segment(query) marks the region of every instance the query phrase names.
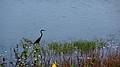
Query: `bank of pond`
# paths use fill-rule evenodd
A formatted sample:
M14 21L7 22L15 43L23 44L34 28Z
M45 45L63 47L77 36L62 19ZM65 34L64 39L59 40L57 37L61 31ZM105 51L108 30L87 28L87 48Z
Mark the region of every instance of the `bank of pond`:
M17 46L12 48L10 53L11 53L9 58L4 55L4 51L0 56L0 67L120 67L120 44L113 45L113 40L106 40L102 39L90 40L79 40L63 42L54 42L42 44L39 43L33 44L32 41L26 38L23 38L20 42L20 43L16 45Z

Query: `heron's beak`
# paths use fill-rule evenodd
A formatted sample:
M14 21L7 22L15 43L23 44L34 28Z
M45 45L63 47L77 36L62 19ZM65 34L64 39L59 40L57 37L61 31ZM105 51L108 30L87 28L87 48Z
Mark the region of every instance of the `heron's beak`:
M41 29L41 31L45 31L47 30Z
M42 30L45 31L47 30Z

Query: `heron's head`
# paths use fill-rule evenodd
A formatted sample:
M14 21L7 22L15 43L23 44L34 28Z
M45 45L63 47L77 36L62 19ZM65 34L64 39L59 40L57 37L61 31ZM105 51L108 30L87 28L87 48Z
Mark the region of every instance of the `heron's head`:
M39 31L42 32L46 30L42 29Z

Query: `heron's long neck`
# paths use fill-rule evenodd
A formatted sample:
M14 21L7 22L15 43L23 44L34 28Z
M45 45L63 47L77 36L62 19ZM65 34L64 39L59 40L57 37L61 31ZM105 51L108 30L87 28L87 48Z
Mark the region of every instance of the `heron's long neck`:
M41 30L40 34L41 33L40 37L34 42L34 44L37 43L39 43L41 39L43 34Z
M40 37L40 41L43 35L42 31L39 33L41 33Z

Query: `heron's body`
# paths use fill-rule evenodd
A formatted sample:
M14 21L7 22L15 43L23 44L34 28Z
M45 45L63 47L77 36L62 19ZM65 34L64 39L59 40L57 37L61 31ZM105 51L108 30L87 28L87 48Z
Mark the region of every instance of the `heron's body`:
M42 30L40 31L41 35L40 36L33 44L39 43L43 35L43 31L44 31L46 30Z

